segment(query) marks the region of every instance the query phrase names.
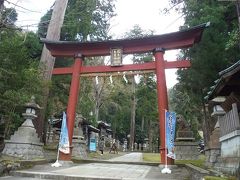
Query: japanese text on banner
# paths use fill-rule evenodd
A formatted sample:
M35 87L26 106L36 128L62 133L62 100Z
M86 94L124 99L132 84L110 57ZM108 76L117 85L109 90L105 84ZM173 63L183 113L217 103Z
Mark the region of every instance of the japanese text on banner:
M166 119L166 144L168 152L167 155L170 158L175 159L174 146L175 131L176 125L176 114L177 113L173 112L166 111L166 117L165 115Z

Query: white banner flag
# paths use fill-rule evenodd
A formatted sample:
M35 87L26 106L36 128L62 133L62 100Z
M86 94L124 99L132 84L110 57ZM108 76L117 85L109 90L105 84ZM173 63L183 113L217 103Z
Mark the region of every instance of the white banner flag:
M64 152L62 153L69 154L70 152L70 146L69 141L68 130L66 120L66 114L67 113L63 112L63 118L62 122L61 131L59 145L59 151Z

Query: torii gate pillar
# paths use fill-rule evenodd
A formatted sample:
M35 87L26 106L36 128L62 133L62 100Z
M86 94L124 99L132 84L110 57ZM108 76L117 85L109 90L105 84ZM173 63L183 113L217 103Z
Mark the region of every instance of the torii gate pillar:
M164 53L164 49L162 48L156 48L154 53L156 66L157 87L157 89L158 107L159 117L159 123L160 137L161 145L160 149L161 163L164 164L165 164L166 159L165 158L166 154L165 141L166 143L165 134L165 130L166 132L165 125L165 110L168 110L168 99L167 92L166 79L165 72ZM174 164L174 160L170 158L167 158L168 163L166 164Z
M80 85L80 76L82 64L83 59L81 54L77 54L76 56L75 54L75 60L74 64L72 68L72 78L71 83L69 96L67 110L67 123L69 139L70 148L70 152L69 154L65 154L61 152L60 153L60 160L70 161L71 159L72 149L71 144L72 146L72 140L74 127L76 108L77 104Z

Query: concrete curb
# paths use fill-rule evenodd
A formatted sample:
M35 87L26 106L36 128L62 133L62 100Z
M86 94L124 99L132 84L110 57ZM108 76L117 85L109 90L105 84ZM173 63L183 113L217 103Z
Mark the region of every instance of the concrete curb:
M49 172L38 172L20 171L14 171L16 172L12 172L11 175L17 177L35 178L40 179L46 179L63 180L104 180L102 179L109 180L121 180L118 178L109 178L103 177L105 178L97 177L84 177L73 175L67 175L57 174Z
M197 179L201 179L205 176L213 176L220 177L224 176L224 174L218 171L212 170L211 169L207 170L193 165L191 164L185 164L185 166L191 173L190 172L191 178L193 180Z
M85 160L72 159L73 162L77 164L86 163L100 163L115 164L125 164L138 165L142 165L155 166L159 166L160 163L150 162L131 162L121 161L117 161L101 160L87 160L87 159Z
M20 164L21 167L27 167L30 165L28 164L35 165L39 165L48 163L51 162L45 159L41 159L39 160L21 160L15 161Z
M203 179L204 176L209 176L210 174L210 172L206 170L199 167L197 167L191 164L185 164L185 167L189 170L190 174L190 179L193 180L199 179Z

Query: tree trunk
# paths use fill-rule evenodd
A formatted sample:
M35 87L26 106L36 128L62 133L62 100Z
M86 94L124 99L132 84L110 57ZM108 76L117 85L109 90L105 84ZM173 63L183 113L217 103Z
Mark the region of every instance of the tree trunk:
M237 12L238 20L239 32L240 30L240 0L237 0L236 3Z
M2 17L4 6L4 0L0 0L0 29L2 26Z
M202 126L203 131L204 141L205 147L208 147L211 133L212 132L211 123L209 121L207 110L205 105L203 96L202 95L202 100L203 116L203 128Z
M149 121L148 135L149 143L149 149L151 153L152 151L153 153L154 149L153 146L154 148L153 141L152 127L152 125L153 127L152 122L153 121Z
M99 121L99 110L101 105L102 99L102 94L104 83L104 82L99 81L98 84L94 84L93 87L94 85L94 92L95 90L94 95L95 105L94 109L95 117L95 121Z
M42 74L43 81L46 83L45 87L43 90L43 100L41 106L42 108L40 112L39 121L39 127L42 133L38 135L42 138L41 139L45 144L46 134L46 125L45 116L47 105L47 101L49 94L49 88L47 85L51 79L53 67L55 62L55 58L51 56L50 52L46 49L45 45L44 45L41 56L40 63L39 67ZM45 37L49 40L58 40L60 39L60 35L61 29L64 19L66 9L68 2L68 0L56 0L51 18L47 33L47 37Z
M96 122L99 121L99 106L97 102L95 105L95 118Z
M135 118L136 106L136 102L135 87L135 82L134 77L133 75L132 84L132 92L131 107L131 119L130 134L130 142L129 147L131 151L133 151L134 145L135 129Z
M10 135L10 129L11 119L8 117L6 117L5 119L5 123L4 126L5 124L4 131L4 139L8 139Z
M145 120L144 116L142 116L141 129L143 132L144 130L144 126Z

